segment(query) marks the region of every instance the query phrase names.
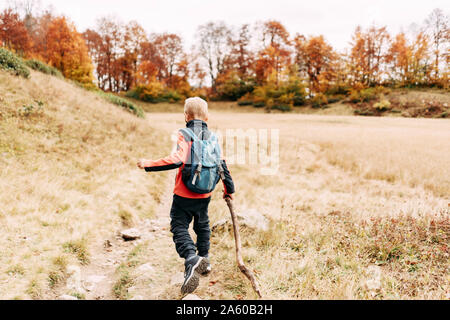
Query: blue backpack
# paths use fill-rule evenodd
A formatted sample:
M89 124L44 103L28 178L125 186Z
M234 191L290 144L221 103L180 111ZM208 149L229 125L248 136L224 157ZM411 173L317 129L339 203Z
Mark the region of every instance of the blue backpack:
M204 194L211 193L215 188L220 179L224 177L223 169L221 165L221 153L219 143L216 135L210 132L210 136L209 139L205 140L200 139L190 128L180 130L184 135L192 140L192 146L190 152L190 156L182 171L182 180L188 189L193 192L200 194Z

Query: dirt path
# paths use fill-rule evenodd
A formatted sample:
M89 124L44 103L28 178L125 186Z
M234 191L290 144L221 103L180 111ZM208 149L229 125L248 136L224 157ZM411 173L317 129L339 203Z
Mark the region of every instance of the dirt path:
M163 197L154 218L136 222L133 228L139 231L140 239L132 241L124 241L119 230L113 235L101 243L97 243L90 251L91 255L90 264L83 266L68 266L68 276L65 285L55 290L55 298L66 299L72 299L71 295L88 300L141 299L157 299L167 296L167 286L172 283L174 287L179 286L179 282L182 277L182 273L180 269L180 261L174 249L170 231L170 219L169 215L172 198L172 181L175 175L171 174L167 180ZM121 279L121 269L130 274L130 281L125 289L127 293L126 297L120 296L117 292L117 284ZM140 256L155 258L147 261L138 258L130 264L130 257L138 256L140 251L146 251ZM173 288L179 293L179 288Z

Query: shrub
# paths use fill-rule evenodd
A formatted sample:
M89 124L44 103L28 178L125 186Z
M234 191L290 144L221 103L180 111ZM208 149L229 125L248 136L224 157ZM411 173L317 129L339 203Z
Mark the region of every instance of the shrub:
M238 100L238 105L241 106L248 106L253 104L253 99L250 93L247 93Z
M184 99L185 97L174 89L165 88L162 83L158 82L154 82L147 85L141 85L137 86L131 90L126 93L126 97L132 98L146 102L153 103L167 102L171 103L175 103L180 101Z
M161 100L161 102L166 102L173 103L178 102L183 99L182 95L180 94L176 91L172 89L165 89L163 93L160 95L159 100Z
M3 48L0 48L0 68L5 70L15 75L24 77L25 78L29 78L30 73L28 69L25 65L22 59L10 51Z
M324 94L320 93L318 94L317 94L310 100L313 108L320 108L328 104L328 100L326 96Z
M381 101L375 104L374 103L374 108L381 112L389 110L391 107L391 103L387 100L381 100Z
M61 78L63 77L62 73L57 69L46 64L38 60L32 59L25 62L27 66L34 70L42 72L42 73L52 75Z
M364 102L368 102L377 98L377 93L376 89L370 88L369 88L361 91L360 92L361 101Z
M217 97L221 100L225 100L236 101L247 94L253 92L256 85L255 80L251 78L247 79L240 79L238 75L232 74L224 82L219 84L216 89L217 93Z
M372 110L366 109L360 109L362 110L356 109L354 112L355 115L366 116L376 116L376 115Z
M262 102L253 102L253 106L256 108L260 108L265 107L265 103L261 101Z
M296 95L298 96L294 96L292 100L293 101L293 105L296 106L303 106L305 103L305 98L304 96L300 96Z
M292 110L292 109L291 105L274 105L270 108L274 110L279 110L283 112L288 112Z
M328 104L331 104L336 103L340 101L341 101L341 99L336 97L329 97L328 100Z
M272 81L267 82L265 85L256 87L253 92L253 103L255 107L260 107L267 106L271 110L273 106L279 110L285 111L292 110L292 106L302 106L305 102L306 92L304 87L298 78L294 77L290 77L288 81L283 82L278 85ZM289 105L289 108L285 107Z
M128 111L134 114L138 117L141 118L145 118L145 114L141 107L135 105L131 102L123 98L110 93L106 93L99 90L98 94L105 99L114 104L122 107Z
M351 90L351 92L349 96L349 101L352 103L357 103L361 102L361 100L360 96L359 91L353 90Z
M347 86L343 85L337 85L329 88L325 93L327 95L347 95L351 93L351 88Z
M378 99L382 99L384 95L388 95L392 91L388 88L386 88L381 86L369 88L362 88L357 86L356 88L350 91L350 95L349 98L350 102L355 103L369 102Z
M253 101L249 100L240 100L239 102L238 100L238 105L241 106L246 106L253 105Z

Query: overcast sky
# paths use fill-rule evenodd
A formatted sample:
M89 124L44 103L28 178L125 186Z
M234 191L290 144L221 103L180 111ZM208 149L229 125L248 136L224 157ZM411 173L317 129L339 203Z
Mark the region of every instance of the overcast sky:
M193 44L194 36L197 26L209 21L224 20L227 24L236 26L246 23L270 19L274 19L283 23L291 34L300 33L307 35L314 35L323 34L336 49L343 50L351 39L351 35L357 25L368 26L375 22L378 25L386 25L392 33L408 28L409 24L416 23L421 24L430 12L435 8L441 8L448 14L450 10L450 0L309 0L305 1L285 0L137 0L40 0L44 6L52 5L57 13L61 13L69 16L81 32L90 27L94 27L98 17L111 14L117 16L123 21L136 20L149 32L171 32L180 34L185 40L185 47L189 48ZM0 0L0 7L5 6L8 0Z

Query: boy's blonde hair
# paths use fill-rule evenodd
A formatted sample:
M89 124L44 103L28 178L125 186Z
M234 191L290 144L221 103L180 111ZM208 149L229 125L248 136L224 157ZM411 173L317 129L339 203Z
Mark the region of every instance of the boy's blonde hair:
M208 105L206 101L198 97L193 97L195 98L190 98L185 101L185 104L184 111L187 116L194 119L206 120L208 117Z

